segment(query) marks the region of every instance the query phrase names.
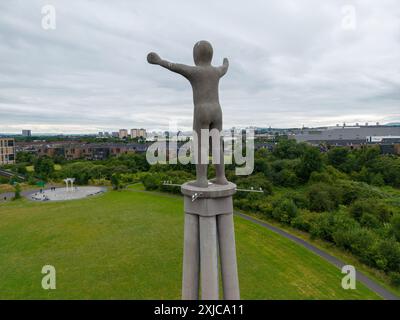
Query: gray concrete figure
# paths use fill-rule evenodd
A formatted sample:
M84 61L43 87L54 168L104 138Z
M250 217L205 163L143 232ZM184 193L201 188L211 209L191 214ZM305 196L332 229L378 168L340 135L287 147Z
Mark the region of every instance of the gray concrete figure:
M208 183L207 177L208 149L205 153L207 159L203 159L201 150L202 145L201 132L202 129L222 131L222 112L219 101L218 88L220 78L224 76L228 69L229 65L228 59L224 58L222 66L216 67L212 66L211 62L213 55L213 49L211 45L208 41L200 41L195 44L193 51L193 55L195 66L190 66L182 64L172 63L162 59L154 52L148 54L147 59L149 63L159 65L169 70L180 74L190 81L193 91L194 110L193 125L193 129L196 133L197 137L195 154L196 160L196 180L195 185L203 187L207 187ZM221 140L218 144L212 143L220 148L216 152L219 156L216 166L216 178L213 182L219 184L227 184L228 182L225 176L223 148L223 144ZM207 146L208 144L208 135L207 137Z
M201 284L201 299L206 300L214 300L219 299L219 272L218 263L220 260L223 292L223 298L229 300L240 300L233 218L233 208L232 197L236 190L236 185L227 181L225 177L223 153L223 142L218 143L220 161L216 165L216 178L210 183L207 178L208 144L201 143L201 129L222 131L222 111L219 103L218 90L219 79L228 71L228 61L225 57L222 67L213 67L211 63L213 52L211 44L206 41L200 41L195 44L193 52L196 67L172 63L162 59L155 53L150 53L147 57L148 63L157 64L182 75L189 80L193 88L194 106L194 113L193 128L198 137L197 150L198 163L196 163L196 181L185 183L180 187L184 197L185 222L182 291L182 298L186 300L199 300L199 289ZM203 161L201 154L207 154L207 161Z

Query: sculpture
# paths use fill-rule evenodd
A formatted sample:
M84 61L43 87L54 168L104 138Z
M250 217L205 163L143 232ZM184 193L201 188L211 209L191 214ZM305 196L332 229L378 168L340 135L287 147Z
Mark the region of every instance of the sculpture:
M227 59L223 59L223 65L219 67L213 67L211 63L213 52L211 44L206 41L200 41L195 44L193 51L195 66L172 63L162 59L154 52L148 54L147 59L149 63L156 64L182 75L190 81L193 90L194 110L193 128L198 140L196 144L195 157L197 153L196 174L196 181L183 184L181 190L184 196L185 223L182 290L182 298L186 300L194 300L199 298L199 289L201 280L201 297L205 300L214 300L219 298L219 281L218 254L220 259L224 299L235 300L240 298L234 233L232 196L236 191L236 185L227 181L225 176L223 144L219 134L222 130L222 111L219 103L218 88L219 80L227 71L229 64ZM207 141L203 141L201 130L218 130L218 150L219 160L216 164L216 178L209 184L207 176L208 150L208 133ZM206 154L206 159L203 159L202 154Z
M195 154L196 160L196 181L194 184L200 187L208 187L207 173L208 153L206 151L207 159L201 157L201 149L203 142L201 136L201 129L210 130L216 129L220 133L222 130L222 112L219 101L218 89L219 79L225 75L229 66L228 58L224 58L222 66L216 67L212 66L211 62L213 55L213 48L209 42L204 40L196 43L193 50L193 55L195 66L190 66L182 64L172 63L162 59L154 52L148 54L147 59L149 63L159 65L169 70L180 74L190 81L192 87L194 106L193 129L197 137ZM222 140L217 144L220 149L217 152L220 158L216 166L216 177L212 182L224 185L229 184L225 176L224 161L223 144Z

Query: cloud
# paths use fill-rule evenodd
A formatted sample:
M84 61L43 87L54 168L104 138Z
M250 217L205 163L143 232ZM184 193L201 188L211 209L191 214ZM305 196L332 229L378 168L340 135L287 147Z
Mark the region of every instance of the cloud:
M210 40L214 47L214 64L219 65L224 57L230 58L230 69L220 84L220 98L224 113L225 128L250 125L283 127L328 125L340 122L391 122L400 120L399 102L400 76L400 8L396 0L338 1L322 2L317 0L291 1L254 1L250 2L212 1L111 1L5 0L0 3L0 132L19 132L23 127L45 132L95 132L101 130L113 131L119 128L144 127L150 129L165 130L170 122L176 122L179 127L189 129L192 123L192 95L189 83L185 79L158 67L147 64L145 59L148 51L157 51L164 59L191 64L193 43L201 39ZM43 30L41 24L41 9L47 3L56 7L57 30ZM343 5L353 5L356 15L356 29L343 28Z

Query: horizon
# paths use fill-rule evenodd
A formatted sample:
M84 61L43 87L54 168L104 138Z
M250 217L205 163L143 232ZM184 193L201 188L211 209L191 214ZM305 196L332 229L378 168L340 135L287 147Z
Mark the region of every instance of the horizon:
M110 132L108 133L116 132L120 129L125 129L130 130L130 128L118 128L118 129L101 131L72 132L36 132L32 131L31 137L42 136L75 136L82 136L86 135L89 136L96 135L100 132ZM310 129L343 127L343 124L330 124L332 125L314 127L304 126L289 127L255 126L238 126L234 128L239 129L243 129L251 127L257 129L287 130L294 129L300 129L305 128ZM380 123L379 124L375 123L368 123L368 126L372 127L375 126L399 126L400 122ZM22 130L32 130L30 129L21 129L20 131L10 132L0 132L0 136L3 135L9 135L22 136ZM143 128L149 133L156 133L165 132L166 130L157 129L153 130L151 129ZM175 130L169 132L179 132L177 131L186 132L191 132L192 129L185 130L181 129L176 130L176 127ZM345 127L357 127L356 123L350 123L345 125ZM358 126L359 127L367 126L366 123L359 123ZM233 128L233 127L229 128L225 128L222 130L229 130Z

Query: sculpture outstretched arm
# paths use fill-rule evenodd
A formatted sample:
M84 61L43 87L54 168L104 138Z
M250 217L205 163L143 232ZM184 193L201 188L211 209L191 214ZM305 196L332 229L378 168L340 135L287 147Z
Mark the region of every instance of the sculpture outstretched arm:
M152 52L150 53L149 53L147 57L147 61L151 64L156 64L161 66L169 70L180 74L187 78L189 77L192 72L193 67L187 65L175 63L172 63L166 60L161 59L158 54Z
M225 75L229 67L229 62L227 58L224 58L223 63L223 65L219 67L218 68L220 72L220 75L221 77Z

